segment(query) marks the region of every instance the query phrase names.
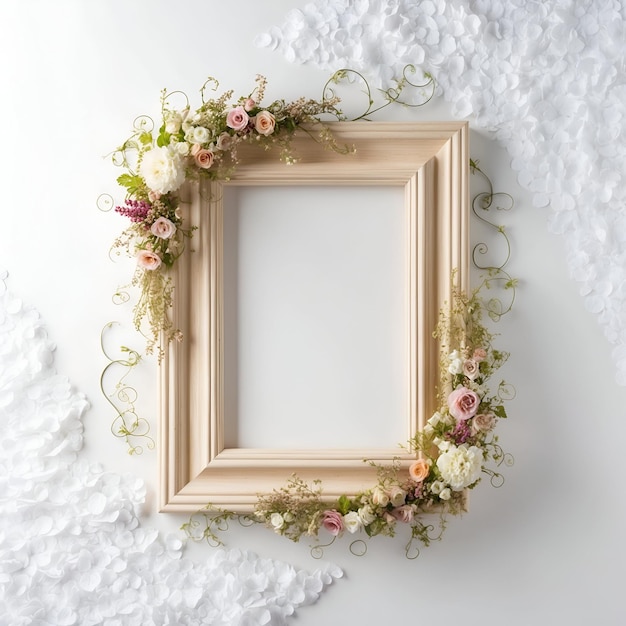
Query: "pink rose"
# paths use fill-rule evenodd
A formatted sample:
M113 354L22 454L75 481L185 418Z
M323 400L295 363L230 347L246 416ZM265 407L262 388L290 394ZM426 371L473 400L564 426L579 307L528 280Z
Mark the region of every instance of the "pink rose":
M155 253L151 251L147 250L140 250L136 256L138 265L144 269L149 270L155 270L159 268L161 264L161 258Z
M194 155L194 159L197 165L201 168L205 169L209 169L212 165L214 161L214 156L212 152L205 149L201 149Z
M267 136L273 133L275 128L275 119L272 113L265 110L258 113L255 118L255 129L259 134Z
M256 106L256 103L254 99L250 98L248 98L244 103L244 107L245 111L249 112L250 111Z
M448 404L451 415L458 420L467 420L475 415L480 403L478 395L473 391L462 386L454 390L448 397Z
M164 217L159 217L151 226L150 230L153 235L160 238L164 239L168 239L172 237L176 231L176 227L173 222L168 219Z
M392 510L391 515L396 519L404 523L409 523L413 520L414 516L414 506L406 504Z
M237 131L241 131L247 127L249 121L249 117L247 113L242 106L238 106L228 111L226 122L227 126Z
M190 150L191 155L194 156L199 152L202 148L201 144L195 143L193 143Z
M416 482L420 482L424 480L428 475L430 471L430 462L424 459L417 459L409 468L409 474L412 480Z
M335 536L339 535L344 529L343 517L338 511L334 510L328 510L323 513L322 522L322 526L330 533Z
M485 359L487 355L486 350L482 348L476 348L473 354L473 358L474 360L479 362Z

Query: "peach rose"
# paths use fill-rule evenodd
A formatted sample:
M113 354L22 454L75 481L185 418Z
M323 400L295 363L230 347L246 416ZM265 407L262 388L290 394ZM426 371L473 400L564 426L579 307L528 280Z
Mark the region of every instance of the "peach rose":
M140 250L136 256L138 265L144 269L149 270L155 270L159 268L162 262L160 257L155 253L151 251L147 250Z
M273 133L275 128L275 119L272 113L265 110L258 113L255 118L255 129L259 134L267 136Z
M428 475L430 471L430 461L423 459L417 459L409 468L409 474L412 480L416 482L420 482L424 480Z
M205 149L201 149L194 155L194 159L197 165L201 168L205 169L209 169L212 165L214 161L214 156L212 152Z
M475 415L481 400L474 391L462 386L454 390L448 397L448 404L451 415L458 420L467 420Z
M249 120L249 116L242 106L237 106L232 109L228 112L226 122L227 126L231 128L236 131L240 131L246 128L248 124Z

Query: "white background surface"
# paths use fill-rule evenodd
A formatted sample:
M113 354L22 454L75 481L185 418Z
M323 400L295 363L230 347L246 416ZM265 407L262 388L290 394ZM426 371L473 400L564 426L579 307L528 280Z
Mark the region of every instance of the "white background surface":
M318 605L301 610L294 624L349 623L368 625L388 621L459 624L623 624L621 563L626 552L623 529L626 516L623 494L624 389L615 385L609 347L567 274L561 240L546 233L547 209L535 210L509 170L507 154L484 134L472 132L472 152L498 187L516 196L516 210L503 217L515 248L509 270L521 280L515 309L500 325L500 346L513 354L504 374L517 388L517 398L509 404L510 421L501 428L501 442L517 459L500 491L481 485L472 496L471 511L463 519L451 521L444 541L423 551L417 562L404 560L402 539L372 541L366 558L354 558L340 541L325 556L343 567L347 576L322 595ZM99 392L98 380L105 361L99 349L99 330L113 318L130 327L129 311L114 307L109 295L131 275L132 262L110 263L107 248L123 226L122 218L96 210L95 198L105 191L123 199L114 182L117 172L103 157L125 139L135 116L144 113L158 116L160 89L183 89L193 100L208 74L239 94L251 91L256 73L264 73L270 81L267 98L319 97L326 73L289 64L276 54L252 46L253 36L282 21L285 11L304 2L272 0L261 3L136 1L48 2L6 0L0 12L5 34L0 41L3 148L0 158L3 195L0 264L10 271L9 288L38 308L56 345L56 368L91 398L92 407L85 419L85 456L113 471L133 472L149 484L144 522L168 530L176 529L186 518L156 513L156 452L132 459L109 431L112 414ZM234 530L227 535L228 546L246 548L311 569L317 567L305 544L295 545L260 528ZM143 413L155 425L155 363L150 360L134 375ZM388 109L383 119L436 119L450 116L444 104L436 102L417 112ZM210 547L192 546L189 553L201 559Z

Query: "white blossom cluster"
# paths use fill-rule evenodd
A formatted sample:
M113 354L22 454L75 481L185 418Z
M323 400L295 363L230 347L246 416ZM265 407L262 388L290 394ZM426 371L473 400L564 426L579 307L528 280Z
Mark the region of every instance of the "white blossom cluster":
M309 574L287 564L258 557L250 552L210 550L200 564L183 557L183 543L179 535L164 535L141 524L138 514L145 497L144 482L132 476L110 473L81 459L82 418L89 405L83 395L73 390L68 380L54 372L53 349L36 312L6 291L2 273L0 280L0 413L2 440L0 447L0 623L13 626L30 625L80 626L221 625L284 624L297 607L315 602L326 585L342 573L332 566Z
M320 0L287 13L284 24L256 37L256 45L280 51L288 60L333 71L345 67L363 72L375 87L388 87L406 64L415 64L435 77L440 94L451 103L454 116L470 119L478 127L492 132L508 151L521 186L531 191L535 207L550 207L550 230L565 237L571 276L578 282L588 310L595 314L614 349L618 382L626 386L626 143L623 129L626 117L626 73L624 69L626 50L626 2L615 0Z

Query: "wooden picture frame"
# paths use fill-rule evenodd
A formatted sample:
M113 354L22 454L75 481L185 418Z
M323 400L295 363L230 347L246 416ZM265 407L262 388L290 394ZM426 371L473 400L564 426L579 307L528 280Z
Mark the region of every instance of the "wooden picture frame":
M362 460L409 465L414 458L398 447L374 449L260 449L224 447L223 352L223 293L228 287L222 279L223 185L353 185L402 186L405 197L408 277L407 343L408 389L407 441L416 434L436 409L436 388L439 378L439 350L432 336L441 306L451 301L451 276L454 269L456 285L466 290L469 277L468 123L464 122L398 123L342 122L329 124L338 142L356 146L355 154L344 155L325 149L302 132L292 140L299 162L289 166L279 161L275 151L241 151L241 161L230 181L187 185L189 223L198 226L190 245L171 272L175 287L172 315L175 326L183 330L184 341L171 343L159 367L159 389L160 511L193 512L208 504L244 514L253 510L259 494L281 487L294 472L305 481L322 480L324 497L330 501L368 488L376 482L376 470Z

